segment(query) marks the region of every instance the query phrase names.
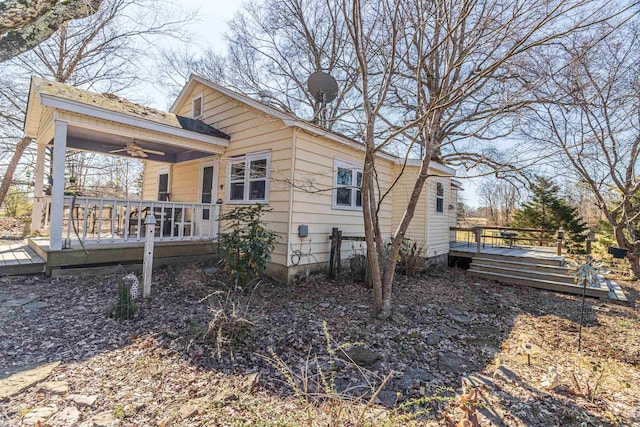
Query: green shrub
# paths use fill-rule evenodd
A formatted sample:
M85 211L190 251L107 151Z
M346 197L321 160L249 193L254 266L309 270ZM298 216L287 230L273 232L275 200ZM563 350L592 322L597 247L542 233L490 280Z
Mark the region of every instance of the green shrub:
M133 318L137 309L132 298L130 286L126 281L121 279L118 283L117 288L117 301L110 311L109 316L118 320L128 320Z
M219 248L225 263L225 268L233 276L236 286L245 285L265 272L267 265L271 258L271 254L275 246L276 234L267 228L261 218L262 214L270 209L263 204L238 207L227 213L220 216L220 221L228 223L225 228L225 232L221 233L218 238Z
M9 217L13 217L30 216L32 207L30 201L25 192L18 190L14 188L10 188L4 200L5 216Z

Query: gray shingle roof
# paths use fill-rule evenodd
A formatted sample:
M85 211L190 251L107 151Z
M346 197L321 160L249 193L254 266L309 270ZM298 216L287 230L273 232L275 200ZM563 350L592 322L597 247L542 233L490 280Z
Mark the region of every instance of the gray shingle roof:
M34 76L33 80L36 90L41 95L49 95L93 106L114 112L120 113L197 133L229 140L230 136L219 130L199 120L181 116L137 104L113 94L101 94L61 83L48 80Z

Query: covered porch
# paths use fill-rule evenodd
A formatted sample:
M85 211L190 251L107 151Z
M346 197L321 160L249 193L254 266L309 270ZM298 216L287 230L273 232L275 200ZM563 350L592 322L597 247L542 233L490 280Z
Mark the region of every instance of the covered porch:
M179 116L138 105L110 94L100 94L33 77L31 85L24 133L37 141L33 210L31 232L39 237L37 246L45 247L49 259L55 251L75 249L88 245L107 245L114 246L140 243L145 239L144 224L147 215L155 215L155 239L160 242L212 241L217 237L220 206L212 197L213 180L207 192L206 182L193 184L202 188L197 200L173 200L165 183L159 180L156 199L144 200L84 195L76 191L69 184L69 171L65 161L68 150L74 150L148 160L170 165L199 159L217 161L228 145L229 136L197 119ZM51 159L47 166L47 155Z

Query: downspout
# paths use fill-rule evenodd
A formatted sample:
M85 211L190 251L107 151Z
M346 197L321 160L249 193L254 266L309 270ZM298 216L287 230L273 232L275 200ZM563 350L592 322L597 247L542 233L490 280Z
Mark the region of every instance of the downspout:
M295 189L294 186L296 162L296 152L298 128L294 126L293 131L292 145L291 168L291 178L290 189L289 206L289 210L287 241L286 243L287 247L287 253L286 266L289 267L291 266L291 257L292 255L290 242L292 233L291 226L292 226L293 214L294 193Z

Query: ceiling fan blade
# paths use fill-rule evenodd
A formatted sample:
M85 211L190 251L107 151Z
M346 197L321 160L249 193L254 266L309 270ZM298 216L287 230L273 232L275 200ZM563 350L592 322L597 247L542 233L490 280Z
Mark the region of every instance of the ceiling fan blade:
M123 149L118 149L109 151L109 153L114 153L123 152L129 150L126 148L121 148Z
M142 151L144 151L146 153L158 155L164 156L165 154L165 153L160 151L149 149L143 148Z

